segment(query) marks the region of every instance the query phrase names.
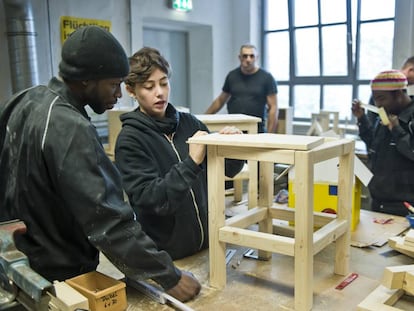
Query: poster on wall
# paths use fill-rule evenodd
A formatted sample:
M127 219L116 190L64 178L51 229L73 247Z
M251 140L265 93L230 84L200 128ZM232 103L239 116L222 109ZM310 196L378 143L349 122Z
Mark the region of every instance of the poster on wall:
M90 25L94 25L102 27L107 30L111 32L111 21L105 20L92 19L75 17L69 16L61 16L60 19L61 41L62 44L70 34L77 29L84 26Z

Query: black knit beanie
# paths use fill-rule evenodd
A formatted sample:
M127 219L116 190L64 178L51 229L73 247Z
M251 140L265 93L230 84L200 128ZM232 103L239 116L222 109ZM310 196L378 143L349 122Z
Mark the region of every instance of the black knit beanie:
M86 26L76 30L67 38L62 47L61 55L62 59L59 65L60 76L67 80L96 80L112 78L121 78L127 76L129 69L129 64L127 56L123 48L114 36L109 32L98 26Z

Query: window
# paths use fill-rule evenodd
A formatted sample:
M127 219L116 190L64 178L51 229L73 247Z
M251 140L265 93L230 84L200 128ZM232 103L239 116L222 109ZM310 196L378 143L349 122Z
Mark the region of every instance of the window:
M280 107L294 106L294 120L309 120L312 113L317 113L321 110L338 111L341 121L352 118L350 109L352 98L358 98L367 103L370 95L369 82L380 71L392 68L392 59L395 12L395 0L262 0L263 16L263 65L277 79L279 90L278 99Z

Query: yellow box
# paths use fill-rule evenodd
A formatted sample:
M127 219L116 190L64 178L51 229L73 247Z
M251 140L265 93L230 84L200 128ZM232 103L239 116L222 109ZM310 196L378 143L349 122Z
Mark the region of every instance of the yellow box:
M122 282L96 271L93 271L64 281L83 295L88 298L89 304L90 311L116 311L125 310L127 307L126 291L125 290L126 284Z
M337 194L338 176L339 158L333 158L328 160L315 164L313 173L314 175L314 211L318 212L331 210L332 212L336 212L337 208ZM367 185L372 175L372 174L364 164L356 157L354 159L354 174L352 198L351 230L354 231L359 223L360 219L361 200L362 184ZM295 191L294 187L295 171L294 167L292 167L289 172L288 179L288 207L295 207Z
M323 212L331 212L332 210L336 212L337 208L337 185L329 183L314 183L314 211ZM351 225L351 229L353 232L356 228L360 220L361 198L362 185L358 178L354 183L352 195L352 206ZM293 181L289 181L288 188L288 207L295 207L295 193L294 188Z

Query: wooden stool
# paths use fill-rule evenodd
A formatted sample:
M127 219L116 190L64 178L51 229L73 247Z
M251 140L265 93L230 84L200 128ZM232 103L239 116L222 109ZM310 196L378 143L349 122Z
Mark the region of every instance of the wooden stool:
M208 164L209 218L209 244L210 286L222 289L226 283L226 267L225 263L226 243L259 249L259 258L269 258L273 252L294 256L295 286L295 310L311 310L313 303L313 256L336 240L335 262L334 273L342 275L348 274L350 254L350 225L354 151L354 141L346 139L336 140L326 138L294 135L265 134L227 135L212 134L191 138L188 143L207 144ZM250 209L225 221L224 177L224 158L228 158L260 161L260 165L258 206ZM326 224L314 233L313 190L313 176L314 164L334 157L339 157L338 200L337 217L332 220L330 214ZM273 181L274 163L295 164L297 175L294 182L299 195L295 203L295 209L280 209L273 206ZM295 221L295 233L294 238L273 234L272 219ZM245 229L259 222L259 232Z

